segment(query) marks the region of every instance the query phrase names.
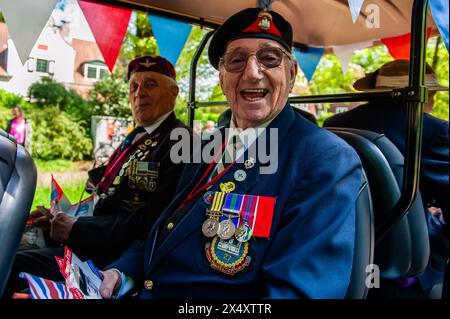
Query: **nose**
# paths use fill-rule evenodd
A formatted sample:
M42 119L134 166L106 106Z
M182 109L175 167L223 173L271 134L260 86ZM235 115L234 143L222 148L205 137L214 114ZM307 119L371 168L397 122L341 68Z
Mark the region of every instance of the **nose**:
M257 81L261 80L263 76L260 65L255 55L250 55L248 59L244 70L243 71L243 78L244 80L253 81Z
M138 85L138 86L135 92L135 96L140 96L144 95L145 92L144 87L143 85Z

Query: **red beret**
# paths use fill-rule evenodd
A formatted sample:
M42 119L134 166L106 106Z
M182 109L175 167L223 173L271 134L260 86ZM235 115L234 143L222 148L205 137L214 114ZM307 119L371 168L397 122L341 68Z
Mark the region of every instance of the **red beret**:
M129 79L132 73L137 72L151 71L163 74L176 80L176 72L174 66L166 59L162 57L158 56L142 56L137 58L136 58L129 63L128 68L128 74L127 78Z
M212 38L209 46L208 53L210 62L214 68L218 69L219 61L223 54L229 42L242 38L264 38L273 40L279 43L290 52L293 42L293 35L290 23L279 14L273 11L265 11L259 8L248 8L236 13L224 22L222 26L217 29Z

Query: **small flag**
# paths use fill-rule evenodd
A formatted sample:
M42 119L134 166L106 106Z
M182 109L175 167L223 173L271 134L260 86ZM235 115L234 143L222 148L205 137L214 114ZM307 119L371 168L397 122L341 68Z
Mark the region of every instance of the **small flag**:
M51 197L50 212L53 216L54 215L59 211L66 211L70 208L71 204L70 202L65 195L63 191L52 175L51 188Z
M18 275L22 278L27 280L30 288L31 295L33 299L77 299L72 292L68 289L64 283L59 283L46 279L37 276L22 272Z

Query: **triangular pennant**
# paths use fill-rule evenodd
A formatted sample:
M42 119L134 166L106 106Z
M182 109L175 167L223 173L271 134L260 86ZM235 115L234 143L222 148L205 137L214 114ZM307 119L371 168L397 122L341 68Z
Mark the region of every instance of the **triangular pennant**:
M448 51L449 49L449 0L430 0L430 6L431 12L433 19L439 30L444 43Z
M348 0L348 3L352 18L353 23L356 23L356 21L359 16L364 0Z
M153 15L149 15L149 20L152 28L153 34L156 40L159 50L160 55L166 58L174 65L175 65L188 38L192 28L191 25L180 21Z
M294 49L294 54L297 60L299 66L305 75L308 81L310 81L323 54L324 48L307 47L300 50L297 48Z
M23 64L27 60L32 49L45 26L51 14L55 7L58 0L42 0L38 1L34 0L0 0L0 11L2 11L4 18L8 27L8 30L15 44L16 49Z
M343 74L345 74L347 70L348 65L354 51L359 50L363 48L370 47L373 43L372 39L371 41L367 41L345 45L337 46L333 47L333 50L337 58L339 59L341 67Z
M106 4L95 3L85 0L78 0L79 5L83 12L93 34L97 44L110 71L112 71L118 56L129 22L131 15L131 10Z
M410 51L411 35L412 34L408 33L403 35L387 38L380 39L381 41L387 48L392 57L396 60L404 59L409 60L410 58ZM431 28L428 28L426 38L428 39L431 33Z

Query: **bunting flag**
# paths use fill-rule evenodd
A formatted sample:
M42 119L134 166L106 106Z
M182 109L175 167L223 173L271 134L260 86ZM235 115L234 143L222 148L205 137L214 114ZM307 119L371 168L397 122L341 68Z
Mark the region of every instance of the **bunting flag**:
M190 24L175 20L159 16L150 15L148 16L157 45L159 50L159 54L169 60L174 65L175 65L188 38L192 28Z
M439 30L444 43L449 52L449 0L430 0L430 6L431 12L433 19Z
M13 0L0 0L0 10L3 14L10 35L14 42L22 64L24 64L28 58L33 47L39 37L58 1L59 0Z
M412 34L408 33L403 35L387 38L380 39L381 41L387 48L392 57L396 60L404 59L409 60L410 58L410 53L411 35ZM426 37L427 41L431 33L431 28L428 28Z
M106 4L102 4L88 1L89 0L78 0L78 4L83 12L98 46L106 63L111 73L112 72L125 36L131 15L131 10Z
M64 283L59 283L46 279L37 276L22 272L18 275L27 281L29 285L32 298L35 299L81 299L76 297Z
M353 23L355 24L357 19L359 16L364 0L348 0L348 3L352 18Z
M367 41L356 43L345 45L337 46L333 47L333 50L337 58L339 59L341 67L343 74L345 74L347 70L349 62L351 58L354 51L358 50L372 46L373 42L372 40L368 41Z
M302 48L301 50L297 48L294 49L294 54L301 69L305 75L308 81L309 82L313 75L322 56L325 48L306 47L308 48Z

